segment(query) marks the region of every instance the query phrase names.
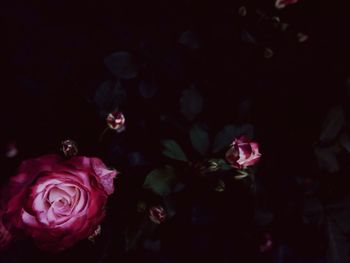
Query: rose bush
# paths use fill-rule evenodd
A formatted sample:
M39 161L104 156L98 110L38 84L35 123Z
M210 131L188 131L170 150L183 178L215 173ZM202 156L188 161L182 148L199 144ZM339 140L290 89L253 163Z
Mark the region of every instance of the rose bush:
M59 251L70 247L80 240L88 237L95 232L105 215L105 207L108 195L114 192L113 180L118 172L108 169L100 159L78 156L69 159L65 159L58 155L46 155L35 159L24 161L21 165L16 176L12 177L2 192L0 218L3 224L1 232L24 233L32 238L39 247L46 250Z
M235 168L239 169L243 169L249 166L251 166L258 162L261 156L259 152L259 148L258 143L254 142L251 142L250 139L245 136L241 136L241 137L235 139L231 145L230 149L226 152L226 160Z

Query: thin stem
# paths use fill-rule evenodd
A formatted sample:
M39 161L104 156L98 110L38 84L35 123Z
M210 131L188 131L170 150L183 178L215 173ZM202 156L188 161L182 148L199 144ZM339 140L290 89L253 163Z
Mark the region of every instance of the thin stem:
M101 133L98 140L99 143L102 142L104 136L109 129L108 125Z

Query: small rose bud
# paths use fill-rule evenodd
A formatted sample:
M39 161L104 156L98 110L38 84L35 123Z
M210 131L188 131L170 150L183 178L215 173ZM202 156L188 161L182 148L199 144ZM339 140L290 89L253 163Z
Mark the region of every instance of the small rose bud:
M112 129L118 131L116 132L121 132L125 130L125 118L122 112L116 111L115 112L109 113L106 119L106 120L108 127Z
M261 156L258 143L251 141L247 136L242 136L238 138L235 138L231 145L230 149L226 153L226 159L235 169L240 169L239 173L246 176L246 172L242 170L254 165L260 160Z
M149 209L149 217L151 221L157 224L160 224L165 221L165 220L167 216L166 212L163 207L159 206L154 206Z
M65 156L68 157L76 156L78 153L78 147L76 142L72 140L68 139L63 141L62 141L61 145L61 149Z
M13 158L18 155L18 149L16 143L17 142L11 142L7 144L6 149L5 156L8 158Z
M97 225L99 226L97 227L93 234L88 237L88 240L92 242L95 242L96 237L101 234L101 225Z

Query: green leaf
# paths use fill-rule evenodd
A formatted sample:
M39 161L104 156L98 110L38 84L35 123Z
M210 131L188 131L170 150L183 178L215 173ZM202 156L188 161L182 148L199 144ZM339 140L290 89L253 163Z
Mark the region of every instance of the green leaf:
M172 140L164 140L162 143L164 149L162 153L166 156L173 159L186 162L188 160L185 154L181 148L176 141Z
M99 87L96 91L95 93L94 100L96 104L100 110L101 115L105 117L107 114L114 110L118 107L125 101L126 97L126 92L119 81L115 82L116 81L104 81Z
M150 190L156 194L162 196L166 196L176 191L177 180L176 179L176 175L173 167L169 166L167 166L163 168L159 168L152 171L148 174L145 180L143 187Z
M195 126L194 124L190 130L190 136L191 142L195 150L201 154L204 155L206 154L209 148L209 136L208 132L197 124Z
M226 125L215 137L213 147L213 152L215 153L220 151L231 144L233 140L239 136L244 135L248 136L249 138L253 138L254 129L253 125L249 124L238 125L240 126L232 125Z
M237 127L234 125L226 125L216 136L214 140L213 151L214 152L218 152L229 145L233 140L237 134Z
M191 121L202 111L203 105L203 99L201 95L193 85L192 87L183 91L182 96L180 100L180 109L182 114L190 121Z
M119 78L130 79L135 78L137 75L137 69L136 65L133 64L131 56L128 52L124 52L122 51L123 52L118 52L111 54L104 59L105 64L112 74Z

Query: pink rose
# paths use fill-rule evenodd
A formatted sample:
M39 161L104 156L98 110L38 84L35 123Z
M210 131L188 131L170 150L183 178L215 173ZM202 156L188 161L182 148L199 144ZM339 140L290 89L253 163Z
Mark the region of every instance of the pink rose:
M276 8L279 9L285 8L287 6L291 4L294 4L298 2L298 0L276 0L275 5Z
M231 145L230 149L226 152L226 160L235 168L239 169L243 169L249 166L251 166L258 162L261 156L259 152L258 144L255 142L251 142L247 137L243 136L239 137L241 138L236 138Z
M116 111L115 112L109 113L106 119L106 120L108 127L112 129L118 131L116 132L121 132L125 130L125 118L122 112Z
M108 195L114 192L113 180L118 173L114 170L109 170L100 159L80 156L76 156L69 159L65 159L58 155L47 155L22 162L17 175L11 178L8 185L4 189L1 204L2 217L4 224L8 231L21 231L31 237L40 248L53 251L59 251L70 247L80 240L91 236L98 227L105 215L105 207Z
M160 224L165 221L165 220L167 216L166 212L163 207L159 206L154 206L149 209L149 217L151 221L157 224Z

